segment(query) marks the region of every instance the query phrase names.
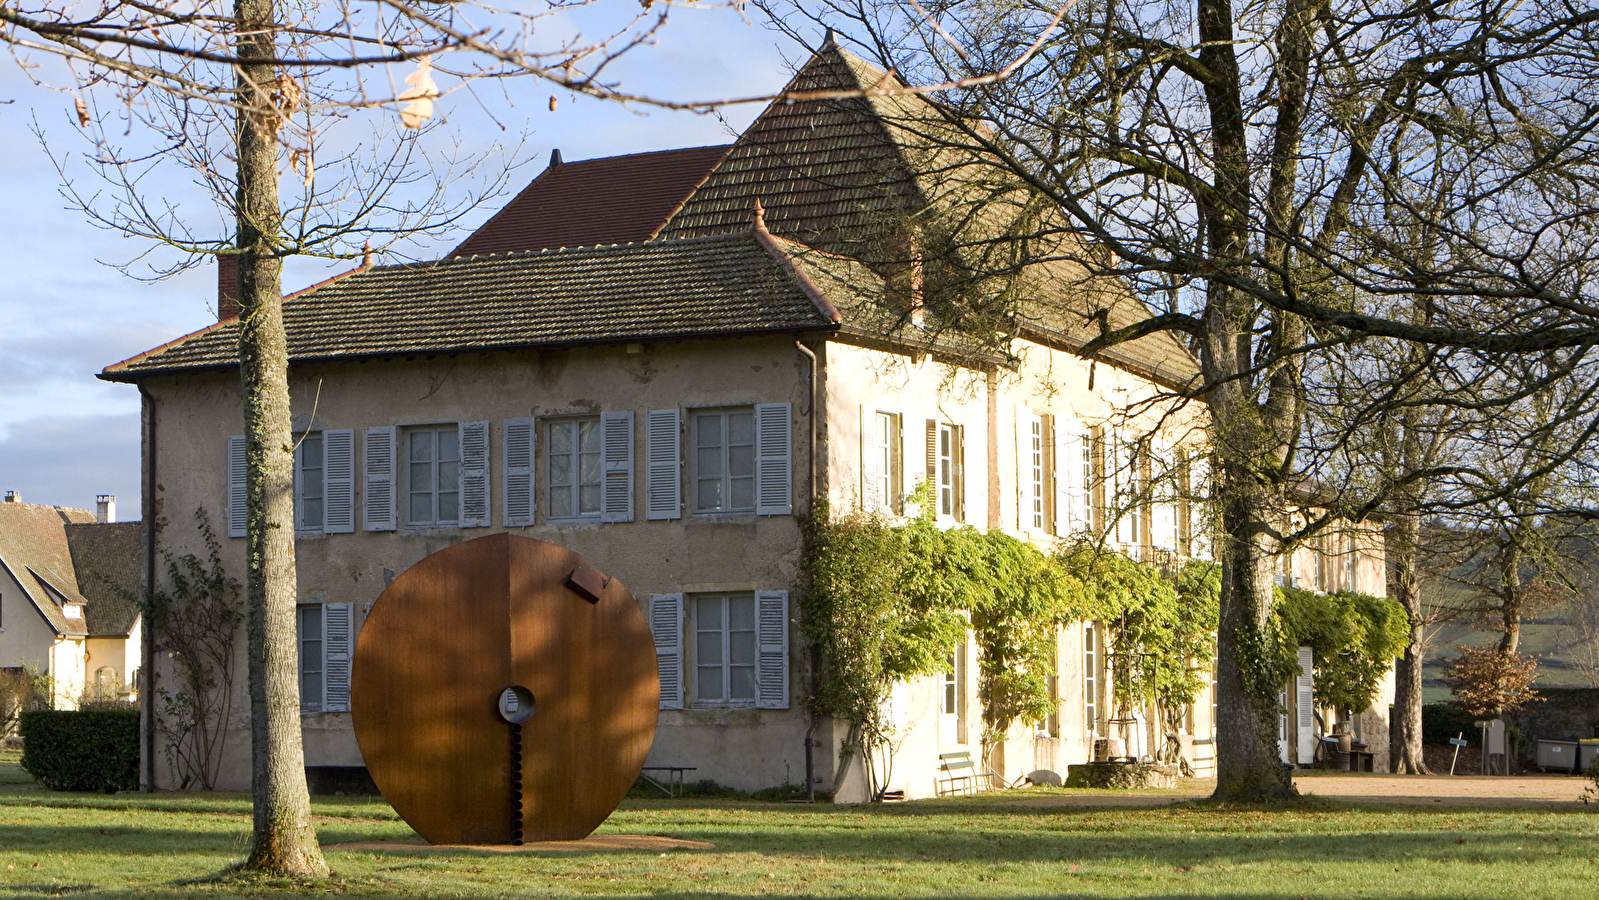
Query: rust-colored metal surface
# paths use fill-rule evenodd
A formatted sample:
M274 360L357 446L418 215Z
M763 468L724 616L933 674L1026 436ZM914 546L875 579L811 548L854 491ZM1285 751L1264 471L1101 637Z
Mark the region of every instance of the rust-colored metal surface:
M357 740L373 781L400 816L430 843L502 844L584 838L612 812L639 773L654 737L659 691L653 643L645 617L624 587L557 545L509 534L496 534L448 547L410 567L381 594L360 631L352 667L351 708Z

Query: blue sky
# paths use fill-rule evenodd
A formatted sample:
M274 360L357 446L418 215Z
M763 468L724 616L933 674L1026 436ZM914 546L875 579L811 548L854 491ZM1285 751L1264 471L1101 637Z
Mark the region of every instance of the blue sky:
M81 157L71 95L30 83L10 61L0 61L0 145L5 151L0 173L0 456L0 491L16 490L25 502L93 509L96 493L116 494L120 521L139 517L139 399L135 387L104 383L94 377L103 367L214 322L214 273L208 265L154 283L126 276L109 264L130 262L149 245L94 226L60 194L61 178L50 157L66 158L69 175L85 186L93 180ZM548 111L549 87L528 79L505 82L506 98L496 90L479 92L512 136L524 123L530 135L522 155L531 161L510 180L512 193L543 169L551 148L560 148L566 161L651 150L729 142L761 109L754 105L724 108L720 117L632 108L560 94L556 112ZM656 46L637 48L613 72L625 89L683 100L769 93L779 89L807 51L766 28L743 21L733 10L679 9ZM180 172L172 168L145 184L145 193L176 203L179 215L215 219L214 211ZM503 134L463 93L443 100L440 111L469 144L487 144ZM412 256L427 258L446 252L498 208L490 203L467 215L464 228L433 243L404 248ZM330 267L309 259L286 266L286 291L326 278ZM38 74L55 85L70 82L47 62ZM50 149L48 154L32 131L36 121Z

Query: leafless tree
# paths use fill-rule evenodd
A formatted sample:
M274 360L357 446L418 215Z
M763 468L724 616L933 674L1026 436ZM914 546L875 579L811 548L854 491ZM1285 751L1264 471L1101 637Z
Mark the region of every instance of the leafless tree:
M1031 252L1068 261L1092 278L1117 279L1144 299L1149 313L1113 327L1106 308L1086 310L1083 321L1102 330L1083 355L1163 330L1182 334L1197 355L1203 377L1187 393L1207 407L1213 431L1222 591L1218 682L1219 734L1218 798L1280 797L1293 791L1275 753L1279 678L1262 651L1276 555L1334 521L1376 514L1387 501L1383 493L1325 492L1304 516L1291 515L1293 486L1319 470L1338 446L1307 441L1311 364L1333 346L1376 338L1437 355L1445 365L1494 369L1509 357L1554 371L1585 359L1599 332L1590 274L1598 252L1595 208L1598 10L1570 0L1533 6L1464 2L1347 4L1336 0L1081 0L1015 78L935 95L936 121L900 124L986 168L986 196L1034 210ZM925 5L913 0L802 0L774 12L794 31L822 22L839 28L908 83L949 84L1029 45L1054 11L1028 0ZM1024 317L1032 297L1014 288L970 298Z

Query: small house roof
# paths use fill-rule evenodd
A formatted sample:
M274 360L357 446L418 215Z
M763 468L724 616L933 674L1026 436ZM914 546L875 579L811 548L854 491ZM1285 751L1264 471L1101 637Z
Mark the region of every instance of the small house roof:
M53 630L61 636L127 635L138 617L139 562L140 554L139 523L98 524L95 513L85 510L20 503L0 503L0 565L9 573ZM62 606L66 603L83 605L84 617L69 617ZM86 584L84 576L90 572L105 572L115 576L104 579L89 579L96 584ZM86 564L82 570L74 563L80 559Z
M728 144L640 153L551 164L512 200L450 253L452 257L488 255L557 248L632 243L651 238L727 152Z

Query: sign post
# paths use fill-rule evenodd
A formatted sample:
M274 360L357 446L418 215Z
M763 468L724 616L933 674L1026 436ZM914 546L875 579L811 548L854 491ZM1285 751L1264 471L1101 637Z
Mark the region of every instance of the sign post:
M1454 749L1452 757L1450 775L1455 775L1455 765L1458 759L1458 754L1461 747L1466 746L1468 742L1463 739L1463 732L1460 732L1455 739L1450 739L1450 744L1454 745Z

